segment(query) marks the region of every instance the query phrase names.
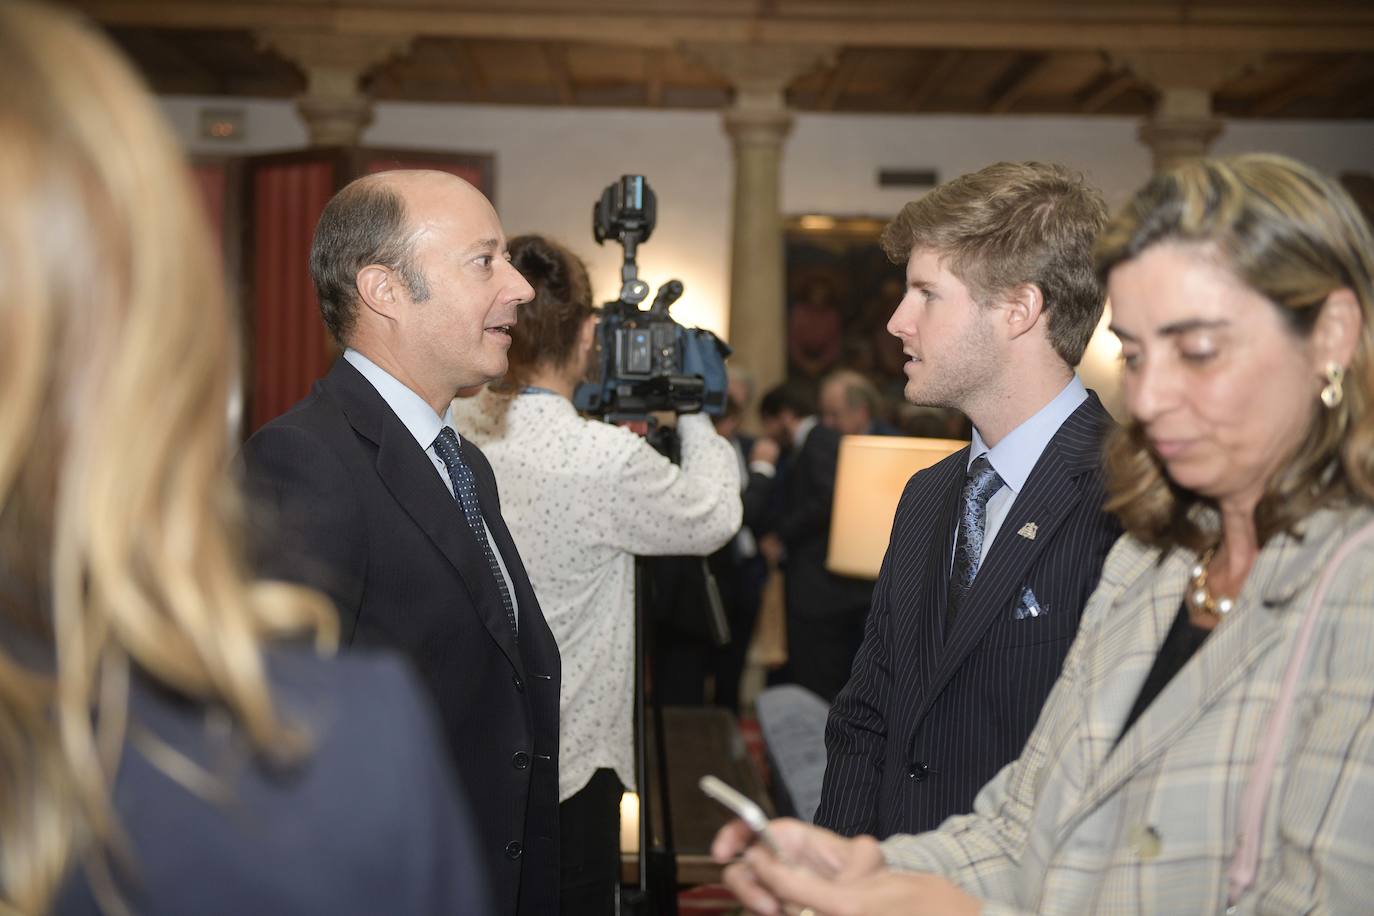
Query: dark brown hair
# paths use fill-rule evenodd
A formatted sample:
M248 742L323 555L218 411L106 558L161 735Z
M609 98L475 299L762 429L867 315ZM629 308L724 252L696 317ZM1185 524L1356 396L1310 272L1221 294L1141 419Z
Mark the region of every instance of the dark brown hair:
M1108 216L1102 195L1084 182L1083 177L1057 164L1001 162L947 182L907 205L883 231L880 242L891 261L904 265L915 248L936 251L980 304L1023 283L1034 283L1043 293L1050 344L1069 367L1078 364L1102 313L1105 296L1093 270L1092 243Z
M574 357L580 332L587 317L593 314L590 283L585 265L576 255L561 245L542 236L527 234L511 239L509 248L512 264L534 288L534 298L518 307L517 323L513 329L507 374L499 387L503 390L514 390L524 385L536 369L542 366L560 368L567 366Z
M426 302L430 294L424 275L415 263L413 245L407 241L408 224L404 203L400 195L386 183L383 172L355 180L343 188L329 201L321 215L312 242L309 263L323 320L330 333L341 345L346 344L356 320L358 301L357 272L368 265L377 264L396 270L413 301Z
M1288 531L1322 505L1374 501L1374 279L1374 239L1356 205L1337 183L1298 162L1278 156L1253 154L1228 159L1195 161L1152 179L1109 224L1096 246L1097 269L1104 283L1111 270L1161 242L1197 246L1200 254L1219 263L1276 307L1295 336L1307 337L1330 293L1346 288L1356 295L1363 319L1352 363L1346 370L1343 402L1334 409L1316 408L1306 435L1269 484L1257 507L1255 521L1260 545L1280 531ZM1211 503L1171 482L1146 441L1140 424L1130 424L1109 440L1107 458L1107 508L1120 517L1126 530L1142 542L1166 548L1176 545L1199 551L1215 538L1199 524L1199 511Z

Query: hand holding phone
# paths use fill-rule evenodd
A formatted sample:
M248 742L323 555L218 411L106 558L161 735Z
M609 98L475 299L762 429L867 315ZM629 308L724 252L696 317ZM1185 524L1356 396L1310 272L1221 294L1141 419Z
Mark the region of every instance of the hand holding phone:
M759 805L745 795L713 775L704 775L699 781L699 786L704 793L728 809L741 819L780 862L787 862L786 857L768 829L769 819Z

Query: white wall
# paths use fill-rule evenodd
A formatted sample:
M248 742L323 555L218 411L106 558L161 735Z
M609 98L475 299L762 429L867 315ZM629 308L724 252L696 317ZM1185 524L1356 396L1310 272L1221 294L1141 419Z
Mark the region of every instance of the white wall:
M304 148L308 141L307 131L292 103L283 101L221 97L163 96L159 100L173 127L186 143L190 152L211 155L232 155L281 151ZM238 109L244 112L244 131L232 140L209 140L198 135L198 123L201 110Z
M675 277L685 282L687 293L673 309L677 319L725 334L729 283L731 174L731 152L717 113L651 112L390 103L379 105L375 122L364 135L365 145L495 154L495 203L508 235L537 231L559 239L588 261L598 299L613 298L618 292L621 249L613 243L598 247L591 235L592 208L605 186L623 174L646 174L659 199L658 227L639 253L640 275L653 286ZM204 105L224 106L224 100L177 97L162 100L174 123L195 152L211 154L263 152L304 147L307 138L290 102L245 101L245 140L235 145L191 139L198 109Z
M731 153L718 113L381 103L363 141L368 145L495 154L496 205L509 235L535 230L558 238L588 260L598 298L612 297L619 288L619 246L597 247L590 236L590 210L603 187L624 173L645 173L659 197L658 227L640 255L641 275L653 285L674 277L686 283L687 293L673 311L679 320L712 328L724 336L727 325L730 243ZM1116 206L1150 174L1149 153L1136 138L1136 118L892 116L799 114L785 151L782 196L785 213L890 216L915 194L912 190L878 188L879 168L930 168L945 180L1000 159L1053 159L1082 170ZM303 148L307 137L291 102L168 96L162 104L192 151L214 155ZM1217 153L1265 150L1296 156L1328 172L1374 171L1374 122L1245 122L1231 122L1215 147ZM246 137L228 144L195 138L198 111L205 108L243 107ZM1099 386L1112 388L1112 369L1105 362L1084 369ZM1094 359L1111 360L1112 347L1094 346Z

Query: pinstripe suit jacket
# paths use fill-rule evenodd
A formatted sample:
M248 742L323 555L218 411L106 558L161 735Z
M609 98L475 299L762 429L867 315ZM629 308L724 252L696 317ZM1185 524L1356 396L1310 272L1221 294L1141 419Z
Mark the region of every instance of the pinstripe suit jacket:
M1236 846L1238 803L1270 716L1299 622L1318 574L1335 547L1374 515L1372 511L1319 512L1305 524L1305 538L1278 535L1261 551L1232 612L1114 747L1114 743L1182 601L1193 557L1150 550L1126 537L1111 552L1064 670L1023 753L980 792L973 814L952 819L932 834L890 839L883 848L893 866L942 873L987 901L984 914L1030 911L1043 914L1182 913L1221 912L1225 898L1225 871ZM1257 882L1236 908L1241 913L1366 913L1374 909L1374 548L1367 545L1347 560L1322 609L1269 799Z
M902 495L860 650L850 680L832 706L826 732L827 766L816 823L845 834L869 833L879 836L931 829L952 814L968 812L979 788L1020 751L1055 680L1077 629L1081 610L1097 583L1101 563L1121 529L1102 509L1101 447L1112 420L1092 392L1049 442L1007 515L949 632L945 632L947 589L961 491L969 455L967 448L913 477ZM1026 587L1032 591L1043 613L1018 619L1014 613ZM1019 534L1028 522L1037 526L1034 539Z

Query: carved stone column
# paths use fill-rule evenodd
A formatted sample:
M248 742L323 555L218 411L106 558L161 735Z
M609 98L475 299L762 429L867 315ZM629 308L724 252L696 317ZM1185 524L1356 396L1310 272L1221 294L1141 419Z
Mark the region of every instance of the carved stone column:
M784 90L794 79L834 59L833 48L785 46L717 45L688 47L689 52L729 80L735 89L735 103L723 113L724 128L733 141L735 166L734 179L729 327L729 341L735 352L731 362L751 371L759 391L764 391L786 378L785 272L782 230L780 172L783 144L794 120L786 107Z
M1215 140L1224 130L1223 122L1212 113L1212 93L1227 81L1258 65L1261 59L1260 54L1233 52L1158 51L1132 51L1111 54L1113 58L1157 89L1160 94L1154 113L1139 128L1138 137L1152 152L1155 173L1166 171L1181 163L1206 156Z
M307 91L297 99L297 108L307 125L312 146L355 145L373 118L373 101L359 89L360 79L375 66L408 49L413 36L375 36L303 31L271 30L258 33L260 43L277 51L302 69L307 77Z

